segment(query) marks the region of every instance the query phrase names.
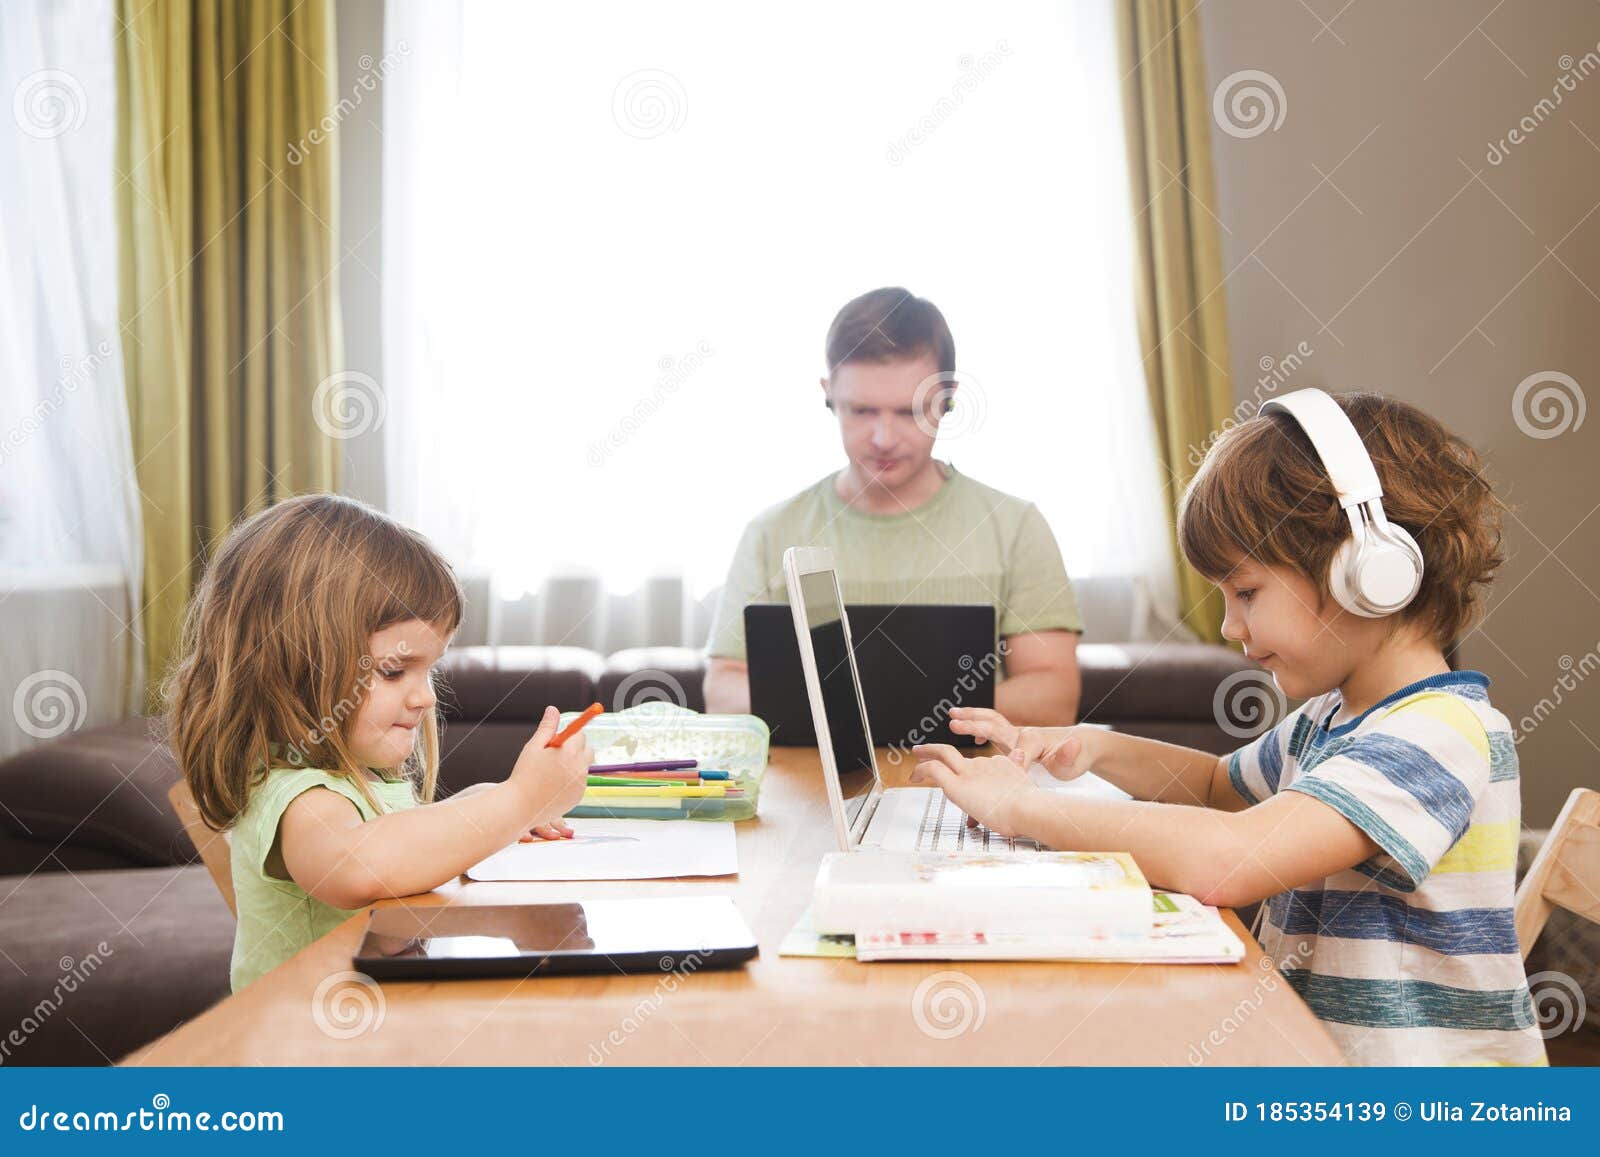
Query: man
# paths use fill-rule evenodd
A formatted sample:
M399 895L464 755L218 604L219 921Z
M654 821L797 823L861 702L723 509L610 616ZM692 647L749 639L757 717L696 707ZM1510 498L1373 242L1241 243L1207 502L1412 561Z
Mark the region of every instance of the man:
M742 615L746 604L786 602L781 559L789 546L828 546L835 552L846 603L991 604L1004 645L1003 677L996 686L996 709L1019 725L1059 725L1075 722L1081 688L1076 653L1081 620L1055 539L1036 506L978 483L932 457L939 421L953 404L955 369L954 339L939 309L899 287L872 290L846 304L834 319L826 338L827 375L820 380L825 403L837 416L848 466L758 515L746 528L733 559L711 630L705 692L708 711L742 713L751 709Z

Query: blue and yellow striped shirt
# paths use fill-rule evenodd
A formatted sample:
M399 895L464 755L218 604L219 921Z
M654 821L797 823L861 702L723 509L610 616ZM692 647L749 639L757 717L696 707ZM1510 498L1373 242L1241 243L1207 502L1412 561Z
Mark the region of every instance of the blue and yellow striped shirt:
M1341 702L1337 690L1315 698L1229 759L1231 785L1251 804L1285 789L1311 795L1345 816L1379 845L1381 852L1360 865L1268 899L1262 946L1356 1064L1546 1064L1512 918L1520 810L1518 763L1509 722L1488 700L1486 675L1467 670L1433 676L1402 688L1347 724L1330 726Z

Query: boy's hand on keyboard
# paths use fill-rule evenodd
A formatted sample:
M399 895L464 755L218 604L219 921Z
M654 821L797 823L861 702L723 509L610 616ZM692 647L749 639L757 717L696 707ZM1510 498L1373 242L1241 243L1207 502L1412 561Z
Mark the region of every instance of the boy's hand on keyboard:
M914 784L933 784L970 817L999 836L1012 837L1019 835L1017 818L1025 812L1025 802L1031 794L1040 791L1030 780L1025 769L1009 756L966 758L952 745L915 745L913 753L919 760L909 779Z
M1090 769L1091 759L1088 742L1098 731L1093 728L1071 727L1046 728L1013 726L1002 714L988 708L953 708L950 714L950 728L954 732L992 743L1023 770L1036 762L1042 764L1056 779L1073 780Z
M554 706L547 708L535 733L522 750L509 778L523 789L529 812L529 829L543 838L556 838L546 832L560 833L560 817L580 803L585 789L592 751L581 731L557 749L546 746L555 736L559 726L559 713Z

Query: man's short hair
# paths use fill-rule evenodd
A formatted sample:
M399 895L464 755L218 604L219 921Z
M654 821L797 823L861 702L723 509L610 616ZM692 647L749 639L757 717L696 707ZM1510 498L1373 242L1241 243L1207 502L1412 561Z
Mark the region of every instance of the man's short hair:
M825 350L829 377L841 366L854 362L880 363L931 355L942 374L955 373L955 351L953 337L943 315L933 303L901 287L882 287L860 295L841 308L828 329Z

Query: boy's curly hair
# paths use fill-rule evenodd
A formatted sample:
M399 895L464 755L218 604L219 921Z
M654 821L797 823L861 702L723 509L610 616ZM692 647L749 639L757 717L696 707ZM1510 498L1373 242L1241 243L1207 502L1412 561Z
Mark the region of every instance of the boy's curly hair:
M1423 551L1424 575L1417 597L1399 615L1400 621L1421 623L1442 649L1450 646L1477 615L1483 589L1504 561L1500 520L1504 506L1483 476L1479 454L1430 416L1410 405L1373 393L1352 393L1335 397L1360 435L1381 481L1385 515L1410 533ZM1305 432L1290 415L1277 410L1257 415L1224 433L1215 443L1184 494L1178 520L1178 541L1187 560L1203 575L1218 581L1247 556L1263 564L1292 567L1317 583L1325 599L1329 597L1328 572L1335 551L1350 534L1349 518L1339 505L1329 476Z

